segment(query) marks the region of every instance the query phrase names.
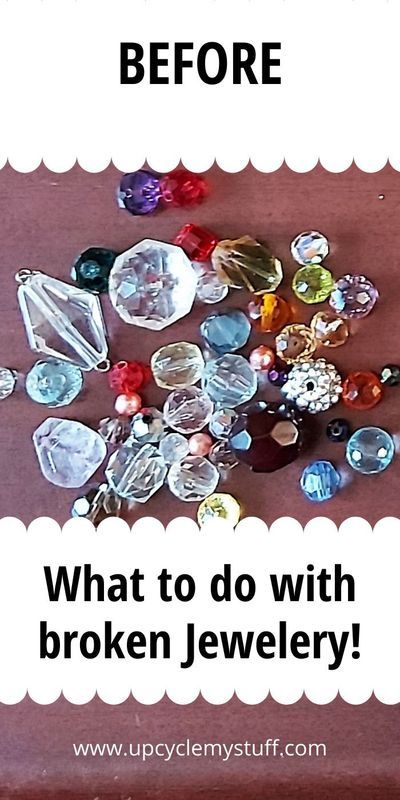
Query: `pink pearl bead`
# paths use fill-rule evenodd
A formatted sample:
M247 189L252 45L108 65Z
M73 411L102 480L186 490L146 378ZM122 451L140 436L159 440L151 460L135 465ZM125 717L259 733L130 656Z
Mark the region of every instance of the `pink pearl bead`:
M210 436L206 434L202 433L198 433L191 436L188 443L190 454L198 456L206 456L209 452L212 446L213 442Z
M117 396L114 407L116 411L119 415L132 416L136 414L140 409L142 405L142 401L140 396L136 393L132 393L134 394L128 395L122 394Z
M252 350L249 357L249 361L254 370L259 371L266 371L270 370L273 366L275 361L275 352L269 347L265 345L261 345L256 348Z

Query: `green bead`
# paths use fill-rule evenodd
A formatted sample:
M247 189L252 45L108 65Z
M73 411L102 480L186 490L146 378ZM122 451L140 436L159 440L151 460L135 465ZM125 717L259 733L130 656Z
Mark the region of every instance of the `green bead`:
M329 297L333 289L334 283L333 277L330 271L323 267L318 265L306 266L301 268L295 273L292 284L292 288L297 298L305 303L310 304L322 303Z

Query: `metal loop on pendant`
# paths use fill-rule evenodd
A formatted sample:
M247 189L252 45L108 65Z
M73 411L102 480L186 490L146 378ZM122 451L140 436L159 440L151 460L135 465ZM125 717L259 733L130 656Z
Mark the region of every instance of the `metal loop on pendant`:
M107 358L97 364L94 368L94 370L99 372L104 373L109 371L111 366L111 360Z
M34 270L27 268L21 268L15 275L15 279L17 283L22 284L24 283L30 278L34 275L39 273L39 271L38 270Z

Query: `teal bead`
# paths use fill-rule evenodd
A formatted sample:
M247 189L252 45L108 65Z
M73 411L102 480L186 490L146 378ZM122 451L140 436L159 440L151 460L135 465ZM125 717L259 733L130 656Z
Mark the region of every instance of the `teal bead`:
M75 399L82 389L83 383L83 376L81 370L74 365L64 361L48 358L50 359L37 361L26 376L25 388L28 395L33 401L51 408L69 405Z
M72 269L71 276L80 288L96 294L100 293L104 293L108 291L108 284L110 272L116 258L117 252L105 248L95 247L91 247L86 250L79 256Z
M384 471L391 463L395 454L395 449L392 437L384 430L377 427L370 426L361 428L355 431L347 443L346 456L349 465L355 470L363 474L375 474Z
M301 488L305 496L313 502L322 502L333 497L339 489L341 480L338 472L330 461L318 460L308 465L303 471L300 482Z
M210 349L221 355L228 353L232 353L245 346L249 338L251 331L251 325L244 312L239 309L229 309L223 312L210 314L203 321L200 327L200 332L205 342Z

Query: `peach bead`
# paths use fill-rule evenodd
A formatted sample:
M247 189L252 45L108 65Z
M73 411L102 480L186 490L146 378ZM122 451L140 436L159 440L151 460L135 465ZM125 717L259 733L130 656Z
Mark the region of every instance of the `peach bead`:
M134 393L129 395L121 394L117 396L114 407L116 411L119 415L128 416L132 416L136 414L140 409L142 405L142 401L140 396L136 393Z
M270 370L273 366L275 361L275 352L269 347L265 345L261 345L256 348L252 350L249 357L249 361L254 370L259 371L266 371Z
M211 438L208 434L198 433L191 436L188 443L190 454L197 456L206 456L209 452L212 446L213 442Z

